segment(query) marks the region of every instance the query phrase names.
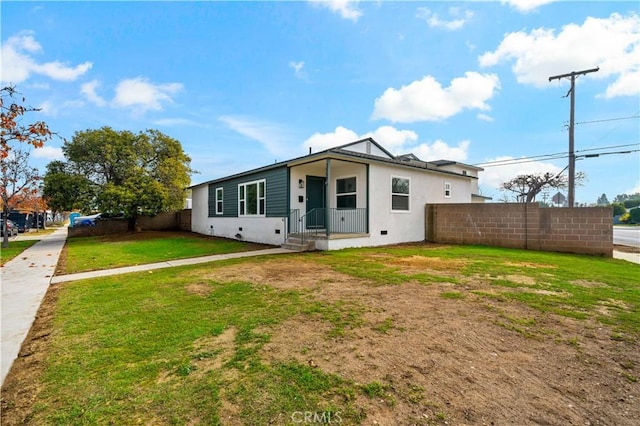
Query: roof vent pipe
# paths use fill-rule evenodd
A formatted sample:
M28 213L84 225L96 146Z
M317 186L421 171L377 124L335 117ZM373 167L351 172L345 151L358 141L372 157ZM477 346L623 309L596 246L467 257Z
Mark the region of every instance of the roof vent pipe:
M312 153L312 147L309 147L309 155L313 154Z

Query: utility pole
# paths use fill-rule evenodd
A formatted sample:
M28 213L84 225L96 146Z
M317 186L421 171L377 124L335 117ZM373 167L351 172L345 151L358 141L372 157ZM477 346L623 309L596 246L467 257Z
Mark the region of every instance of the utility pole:
M570 101L570 113L569 136L569 171L568 194L568 207L574 207L575 191L575 163L574 140L575 91L575 80L577 76L583 75L599 71L599 67L596 68L549 77L549 81L565 78L570 78L571 83L571 87L569 92L571 96Z

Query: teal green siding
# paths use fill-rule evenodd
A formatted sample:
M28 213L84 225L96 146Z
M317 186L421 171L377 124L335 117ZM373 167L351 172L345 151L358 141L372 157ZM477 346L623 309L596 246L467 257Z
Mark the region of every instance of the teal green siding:
M223 179L209 184L208 189L208 217L238 217L238 185L241 184L265 179L266 189L266 217L286 217L288 213L288 170L286 166L276 168L245 175L227 180ZM216 205L215 194L216 188L223 188L223 215L216 215Z

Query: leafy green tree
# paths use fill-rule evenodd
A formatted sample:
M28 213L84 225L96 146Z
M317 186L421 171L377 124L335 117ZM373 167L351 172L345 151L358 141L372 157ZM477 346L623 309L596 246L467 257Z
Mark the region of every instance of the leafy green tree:
M603 193L599 198L598 196L597 202L596 204L598 205L605 206L610 204L607 197L605 193Z
M640 192L636 192L635 194L618 194L613 200L614 203L625 203L626 206L628 202L632 207L633 207L637 206L640 202Z
M128 131L116 131L107 126L100 129L76 132L72 140L65 143L62 148L67 162L62 171L63 175L86 179L87 187L95 189L94 197L61 197L66 200L73 199L81 203L83 212L98 209L104 213L115 213L124 212L125 217L132 219L142 214L153 215L162 212L180 210L184 205L184 188L190 184L190 175L193 171L190 166L190 159L183 150L180 142L156 130L147 130L138 134ZM61 168L57 164L52 171L59 172ZM62 190L47 195L61 195Z
M634 208L629 210L629 222L632 223L640 223L640 207L636 208Z
M60 161L53 161L47 165L47 170L44 179L44 183L43 194L49 207L55 212L78 210L90 211L98 207L96 199L99 187L84 176L73 171L67 163Z
M625 214L627 210L626 209L623 203L614 203L612 204L613 210L613 215L616 216Z

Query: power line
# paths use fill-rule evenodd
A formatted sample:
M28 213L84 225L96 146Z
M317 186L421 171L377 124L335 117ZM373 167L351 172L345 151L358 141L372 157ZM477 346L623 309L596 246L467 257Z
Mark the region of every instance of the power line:
M634 115L625 117L612 118L608 119L592 120L588 121L576 122L575 125L586 124L599 123L616 121L640 118L640 112Z
M600 149L609 149L627 147L640 145L640 143L633 143L635 144L631 144L617 145L604 147L592 148L588 149L578 150L575 152L581 152L592 151Z
M524 157L499 160L474 164L475 166L486 167L493 167L505 165L519 164L531 162L551 160L566 158L568 157L568 153L565 152L561 153L546 154ZM579 150L575 153L598 151L596 150L603 150L636 146L640 146L640 143L635 143L633 144L627 144L608 146ZM636 152L636 150L630 152ZM628 151L624 151L625 154Z
M512 158L500 160L495 160L493 161L474 164L474 165L483 167L495 164L517 161L518 160L530 160L539 161L549 159L562 158L566 158L566 153L555 153L553 154L548 154L516 158ZM544 157L550 157L548 158L542 158Z
M578 157L585 158L593 158L606 155L621 154L630 154L636 152L640 152L640 149L636 150L621 151L613 152L608 152L592 154L587 154L582 156L578 156Z

